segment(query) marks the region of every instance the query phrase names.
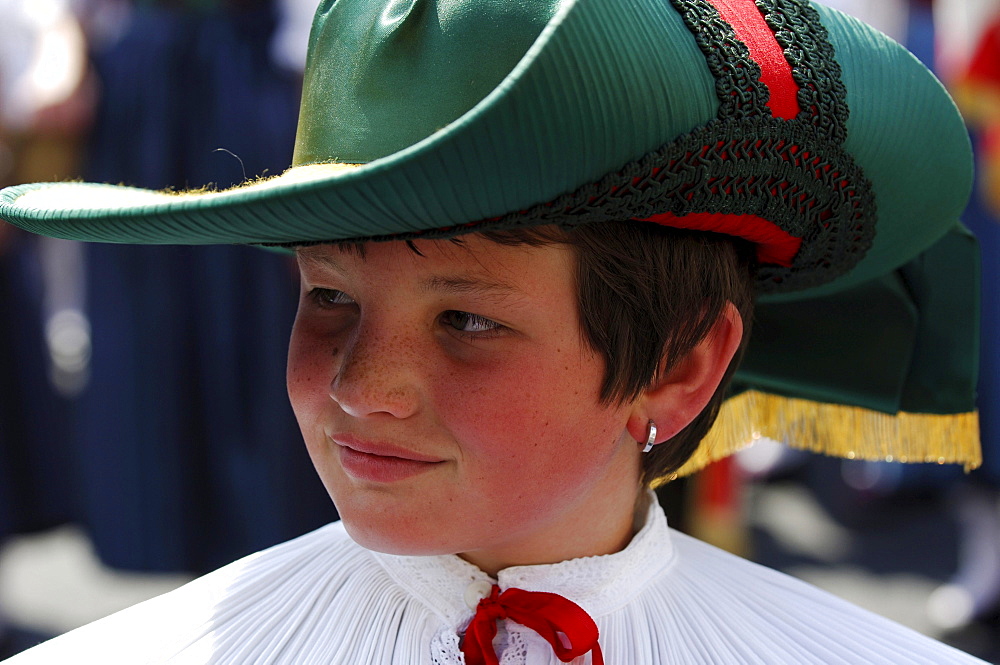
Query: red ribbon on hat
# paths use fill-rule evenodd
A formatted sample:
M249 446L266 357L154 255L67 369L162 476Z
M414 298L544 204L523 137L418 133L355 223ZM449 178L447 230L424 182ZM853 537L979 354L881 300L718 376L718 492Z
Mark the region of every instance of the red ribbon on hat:
M560 661L567 662L592 651L592 665L605 665L598 641L598 629L592 618L578 605L558 594L542 592L534 592L511 588L501 593L498 585L493 585L490 596L481 599L465 635L462 650L467 665L500 665L493 647L493 640L497 633L497 620L508 619L532 629L549 642Z

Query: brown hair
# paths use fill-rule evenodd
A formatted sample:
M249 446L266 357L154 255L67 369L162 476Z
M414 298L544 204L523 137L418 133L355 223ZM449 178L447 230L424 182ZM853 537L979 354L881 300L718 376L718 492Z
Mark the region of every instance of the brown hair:
M643 479L646 483L673 473L687 461L715 421L729 383L743 355L752 321L756 264L753 247L748 242L725 235L681 230L635 221L587 224L565 230L553 226L481 232L489 240L507 245L565 243L576 249L578 264L579 308L584 336L590 346L606 360L606 370L600 398L607 403L629 401L662 376L670 372L710 331L728 302L732 302L744 321L743 341L709 404L690 424L670 440L643 456Z

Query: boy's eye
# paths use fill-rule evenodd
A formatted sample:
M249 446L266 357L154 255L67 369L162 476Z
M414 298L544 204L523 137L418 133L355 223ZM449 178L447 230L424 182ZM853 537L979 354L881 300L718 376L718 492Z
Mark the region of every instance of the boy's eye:
M452 310L444 313L442 316L445 323L450 326L461 332L470 333L490 333L497 332L503 328L502 325L484 317L474 314L466 312Z
M341 305L353 304L355 301L343 292L338 290L319 288L314 288L309 293L309 297L321 306L326 307Z

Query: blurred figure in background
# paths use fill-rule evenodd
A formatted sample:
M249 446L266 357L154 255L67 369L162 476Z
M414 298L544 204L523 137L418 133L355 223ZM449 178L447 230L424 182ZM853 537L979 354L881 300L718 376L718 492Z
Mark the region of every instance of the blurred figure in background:
M960 526L959 564L955 576L932 595L929 610L936 621L947 628L1000 632L1000 492L1000 347L996 333L1000 324L1000 108L1000 3L996 0L938 0L934 10L941 75L952 90L970 128L977 157L978 180L970 204L963 219L981 242L983 287L981 337L982 349L978 387L978 397L984 466L959 483L953 499Z
M87 247L87 301L93 344L90 379L77 404L76 451L81 480L83 517L103 561L125 569L201 572L329 521L336 516L306 456L284 389L285 347L293 316L297 285L287 256L245 247L136 247L93 245ZM303 62L272 44L288 5L266 0L125 3L95 0L85 15L117 20L91 24L93 62L102 87L84 177L152 188L225 187L282 169L292 155ZM302 10L311 14L316 3L310 0Z
M293 261L284 255L246 247L132 247L51 241L1 227L0 237L0 537L72 521L83 525L103 563L120 570L200 573L335 519L337 515L310 463L284 391L285 355L299 287ZM0 0L0 92L3 96L0 150L3 184L82 177L154 188L225 187L284 169L291 158L309 25L318 0ZM72 405L72 427L59 417Z
M77 244L25 234L0 222L0 544L13 535L43 530L73 520L74 493L69 464L68 400L55 389L53 351L73 345L85 353L86 340L70 339L46 324L64 311L66 282L74 280L73 267ZM40 179L53 180L79 176L80 146L91 123L94 98L93 79L89 73L84 35L66 0L0 0L0 185ZM0 606L0 658L17 648L14 637L6 630Z

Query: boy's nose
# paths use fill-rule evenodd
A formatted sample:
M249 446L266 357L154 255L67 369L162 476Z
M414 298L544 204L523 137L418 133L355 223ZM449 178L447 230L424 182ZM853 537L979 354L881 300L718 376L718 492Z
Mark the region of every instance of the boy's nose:
M362 334L356 337L351 344L337 353L339 357L335 359L339 367L330 385L330 397L347 413L355 417L367 417L378 414L388 414L400 419L414 415L418 408L420 395L417 366L418 357L413 345L403 335L366 337Z

